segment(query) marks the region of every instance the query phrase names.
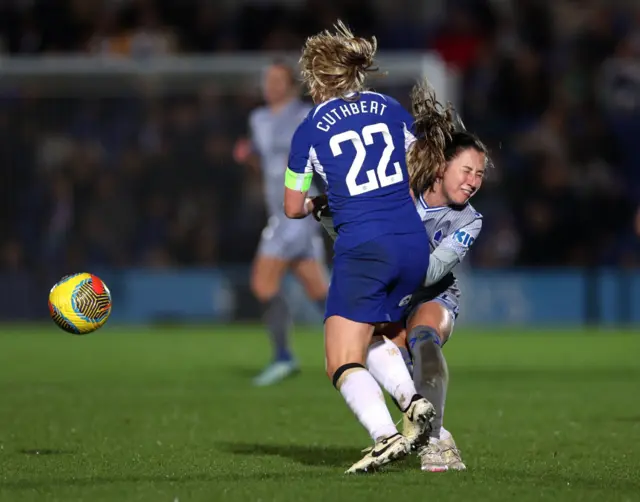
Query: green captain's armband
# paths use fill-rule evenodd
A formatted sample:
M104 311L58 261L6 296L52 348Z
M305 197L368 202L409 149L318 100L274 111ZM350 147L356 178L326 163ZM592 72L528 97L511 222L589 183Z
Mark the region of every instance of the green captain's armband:
M295 172L291 170L287 167L285 175L285 187L295 191L305 192L309 190L311 185L313 176L313 172L311 172L300 174Z

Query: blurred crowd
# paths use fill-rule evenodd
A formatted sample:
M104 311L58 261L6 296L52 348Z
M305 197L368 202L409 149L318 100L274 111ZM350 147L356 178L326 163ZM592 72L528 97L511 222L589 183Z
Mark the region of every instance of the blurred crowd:
M381 49L436 51L460 76L460 111L466 126L489 144L496 167L473 203L485 216L485 226L470 259L478 267L640 265L640 154L634 140L640 136L640 9L627 2L588 0L460 0L424 2L417 13L414 1L326 0L232 1L108 0L5 0L0 3L0 52L18 55L76 53L129 57L182 53L206 53L245 50L298 50L305 36L328 26L340 16L360 35L377 35ZM175 95L151 96L137 88L118 97L45 98L19 87L0 96L0 159L2 166L0 229L0 269L8 270L42 267L71 270L94 266L190 266L248 262L252 257L265 217L259 174L233 162L233 142L246 133L248 112L260 102L259 92L225 92L209 84ZM392 90L408 94L408 88Z

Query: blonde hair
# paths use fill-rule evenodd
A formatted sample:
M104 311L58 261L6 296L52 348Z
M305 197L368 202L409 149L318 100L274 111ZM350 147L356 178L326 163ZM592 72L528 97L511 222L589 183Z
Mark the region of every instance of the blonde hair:
M442 177L447 163L445 151L451 142L456 126L452 107L450 103L444 106L436 100L435 91L426 80L415 85L411 92L412 109L414 120L414 132L417 139L412 144L407 152L406 158L411 187L415 193L422 193L426 188L431 188L436 181Z
M377 42L374 36L370 40L355 36L343 22L339 20L334 26L335 34L327 30L311 37L306 40L300 60L302 78L305 83L314 102L318 103L336 97L344 97L351 92L359 93L363 90L367 73L378 71L373 67L374 59L377 48Z

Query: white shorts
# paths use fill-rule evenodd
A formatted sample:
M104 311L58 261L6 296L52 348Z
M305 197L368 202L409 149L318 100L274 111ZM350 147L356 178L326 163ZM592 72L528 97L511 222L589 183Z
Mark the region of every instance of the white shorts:
M283 215L270 217L267 225L263 230L257 253L259 255L272 257L287 261L310 259L325 262L325 247L322 235L322 228L313 218L309 217L302 219L290 219Z

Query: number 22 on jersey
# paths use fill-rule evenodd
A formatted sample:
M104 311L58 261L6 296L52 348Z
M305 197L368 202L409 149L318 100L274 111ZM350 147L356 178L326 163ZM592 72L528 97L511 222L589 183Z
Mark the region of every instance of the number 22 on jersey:
M377 123L365 126L360 133L350 130L332 136L329 142L332 154L337 157L343 153L341 144L348 141L352 142L355 152L355 156L346 176L346 185L351 196L355 196L397 183L403 180L402 170L399 161L392 164L395 171L392 175L387 175L387 168L395 148L390 131L385 123ZM356 180L364 164L367 154L365 146L374 145L374 134L380 134L386 145L380 157L377 168L366 171L367 181L358 185Z

